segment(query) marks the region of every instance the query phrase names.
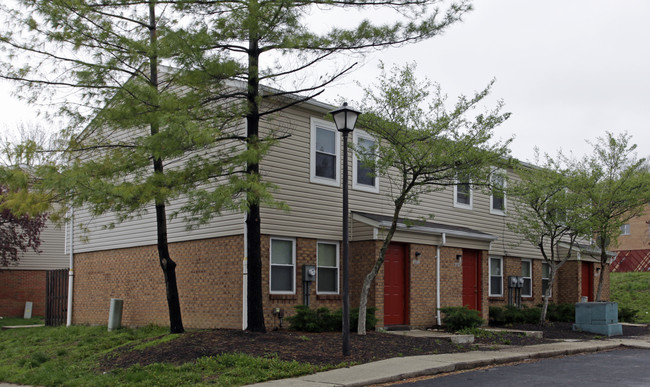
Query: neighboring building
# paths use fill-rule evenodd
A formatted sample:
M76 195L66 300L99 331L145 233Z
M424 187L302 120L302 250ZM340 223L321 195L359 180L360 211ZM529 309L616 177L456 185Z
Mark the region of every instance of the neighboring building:
M538 249L508 229L507 224L513 221L508 196L487 194L462 183L454 187L425 195L418 205L404 206L403 218L419 219L434 215L433 221L408 226L401 224L386 255L386 262L375 280L369 296L369 306L377 307L378 326L403 325L426 327L436 325L437 257L440 261L440 307L468 305L487 319L489 306L508 304L508 275L524 276L523 302L528 305L541 304L543 287L548 284L547 272ZM260 170L263 178L279 187L274 197L290 206L290 211L263 208L261 213L264 310L267 328L278 326L271 311L278 306L291 315L295 306L303 303L302 265L315 265L316 278L309 288L310 306L337 309L341 304L341 203L342 145L334 124L325 119L332 106L312 101L287 110L260 124L263 131L274 127L289 128L291 136L279 141L261 163ZM154 210L142 218L119 224L112 230L101 227L114 219L108 216L93 218L78 209L76 219L92 229L87 243L76 242L74 248L75 285L74 289L73 324L106 324L110 298L124 299L123 321L124 325L169 324L164 282L157 258ZM170 252L176 262L181 307L185 326L189 328L243 328L246 320L246 285L245 216L241 213L222 214L198 230L188 231L178 217L169 223ZM383 234L393 210L385 177L369 177L352 154L349 161L351 181L350 198L350 284L351 306L357 307L363 278L371 269L379 253ZM553 302L577 302L583 294L593 298L596 258L578 251L560 272L552 297ZM356 143L375 141L360 129L355 129L352 140ZM604 298L608 300L609 274L605 273L606 284Z
M611 265L611 272L650 271L650 205L646 207L646 211L643 215L630 219L627 224L621 226L621 234L617 240L617 244L613 250L618 254Z
M40 253L29 251L22 255L18 264L7 267L0 267L0 316L7 317L23 317L25 304L28 300L33 303L32 316L46 316L46 272L50 270L69 268L69 256L65 254L64 240L65 232L48 221L45 228L41 232L41 238Z

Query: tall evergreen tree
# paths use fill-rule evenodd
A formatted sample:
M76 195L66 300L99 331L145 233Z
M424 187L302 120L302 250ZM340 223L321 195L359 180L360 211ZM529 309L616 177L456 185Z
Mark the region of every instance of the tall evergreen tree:
M84 207L94 215L115 213L117 223L155 209L159 263L164 275L171 333L184 332L175 273L176 264L170 255L168 247L167 220L179 214L168 214L167 206L172 200L182 197L189 199L182 212L188 221L205 221L204 213L217 214L225 209L245 210L246 204L236 198L245 189L256 193L258 202L270 201L266 184L249 180L246 174L246 161L260 157L266 146L246 150L243 136L238 135L237 126L247 109L239 105L219 103L225 98L223 81L239 71L237 64L231 61L213 61L198 71L186 70L178 60L190 46L178 32L178 19L170 10L170 2L107 0L64 0L59 1L22 1L15 9L4 5L0 8L5 27L0 35L0 42L7 55L3 57L0 76L18 82L21 94L35 101L48 96L62 98L56 91L63 90L67 93L58 113L64 116L69 124L60 134L58 148L51 151L62 153L63 163L44 162L30 169L35 178L28 186L43 197L61 202L63 211L68 207ZM213 199L208 210L196 208L205 205L201 193L210 193ZM14 169L12 181L21 182ZM20 147L25 152L37 150L30 147Z

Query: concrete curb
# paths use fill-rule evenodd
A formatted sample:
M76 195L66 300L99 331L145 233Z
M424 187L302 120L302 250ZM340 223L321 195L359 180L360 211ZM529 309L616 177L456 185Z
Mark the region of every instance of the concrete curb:
M290 379L285 379L256 384L253 386L305 386L310 387L341 386L350 387L393 382L415 377L433 375L450 372L523 361L530 359L537 359L596 352L624 347L650 349L650 340L626 339L611 339L603 341L560 342L510 348L493 351L476 351L435 355L425 355L400 358L393 358L351 367L332 370Z

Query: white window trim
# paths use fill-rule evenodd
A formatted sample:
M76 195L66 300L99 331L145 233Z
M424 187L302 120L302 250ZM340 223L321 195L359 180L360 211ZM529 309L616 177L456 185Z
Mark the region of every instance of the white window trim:
M625 224L624 223L621 227L621 235L623 236L627 236L631 234L631 228L629 223Z
M489 292L489 296L494 297L502 297L504 292L503 293L504 288L503 283L503 257L493 256L489 256L489 265L488 272L489 280L488 284ZM500 276L501 280L501 293L496 294L492 292L492 283L491 278L493 277L491 268L492 266L492 259L498 259L500 263L500 270L499 270L501 274Z
M471 183L471 179L468 183L469 185L469 204L459 203L457 200L458 189L458 185L461 181L457 180L455 185L454 186L454 192L453 196L454 206L456 208L466 209L471 210L473 207L473 191Z
M375 193L379 193L379 176L375 176L375 182L374 186L363 184L357 183L357 177L358 171L357 162L358 160L356 152L353 152L353 166L352 187L353 189L363 191ZM378 140L362 130L355 130L353 133L353 142L356 146L358 143L358 139L361 138L371 140L376 144Z
M296 242L295 238L271 237L269 243L269 290L270 294L295 294L296 290ZM285 265L272 264L272 244L273 240L289 241L292 242L292 279L293 277L292 286L292 291L273 291L271 287L272 270L271 270L273 266L289 266Z
M542 267L541 278L542 282L543 280L547 280L548 281L548 285L550 289L549 295L549 299L553 297L553 290L550 281L550 277L544 277L544 272L543 267L544 265L548 265L549 267L549 273L550 271L550 264L546 263L547 262L542 262ZM545 294L543 291L542 293L542 298L546 297L545 296Z
M341 146L340 141L340 137L334 123L317 118L311 117L310 144L310 182L320 184L322 184L339 187L340 185ZM323 129L329 130L335 132L335 148L336 152L335 173L336 178L332 179L316 176L316 141L317 127Z
M317 251L316 262L317 277L316 280L316 288L317 294L326 294L330 295L335 294L339 294L340 290L340 249L339 242L327 241L322 241L317 241L317 246L316 253ZM320 266L318 264L318 244L328 244L336 246L336 264L337 274L336 287L336 291L332 292L322 292L318 291L318 280L319 282L318 270ZM327 266L323 266L327 268L332 268Z
M506 173L504 169L499 169L494 171L491 177L491 182L496 173L503 176L503 204L504 210L494 209L494 196L491 191L490 198L490 213L495 215L506 216L507 205L506 184L507 186L506 177Z
M521 296L524 297L529 298L533 296L533 271L532 260L530 259L521 259L522 263L524 262L528 262L529 266L529 277L523 276L523 271L521 276L525 279L529 279L531 284L530 289L530 294L524 294L522 289L522 293Z

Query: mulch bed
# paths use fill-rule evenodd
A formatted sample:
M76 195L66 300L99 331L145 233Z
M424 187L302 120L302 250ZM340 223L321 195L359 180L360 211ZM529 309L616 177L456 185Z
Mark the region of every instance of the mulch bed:
M587 340L594 339L597 335L573 331L571 323L556 323L545 326L531 325L510 326L507 328L527 330L544 330L544 340L516 334L501 335L492 339L477 339L475 344L454 344L446 340L431 338L401 336L373 331L364 336L351 333L351 355L347 357L342 356L342 340L341 333L312 333L281 330L263 334L243 331L218 329L189 332L174 340L140 350L134 350L127 346L113 352L101 362L100 368L105 371L117 368L125 368L136 364L145 365L161 362L176 364L186 363L205 356L214 356L226 353L241 353L259 357L268 356L277 356L280 360L307 362L316 365L335 365L343 362L364 363L393 357L463 352L474 350L495 348L504 344L515 345L529 345L542 343L554 339L566 339ZM624 336L637 336L650 334L647 327L632 327L624 326Z

